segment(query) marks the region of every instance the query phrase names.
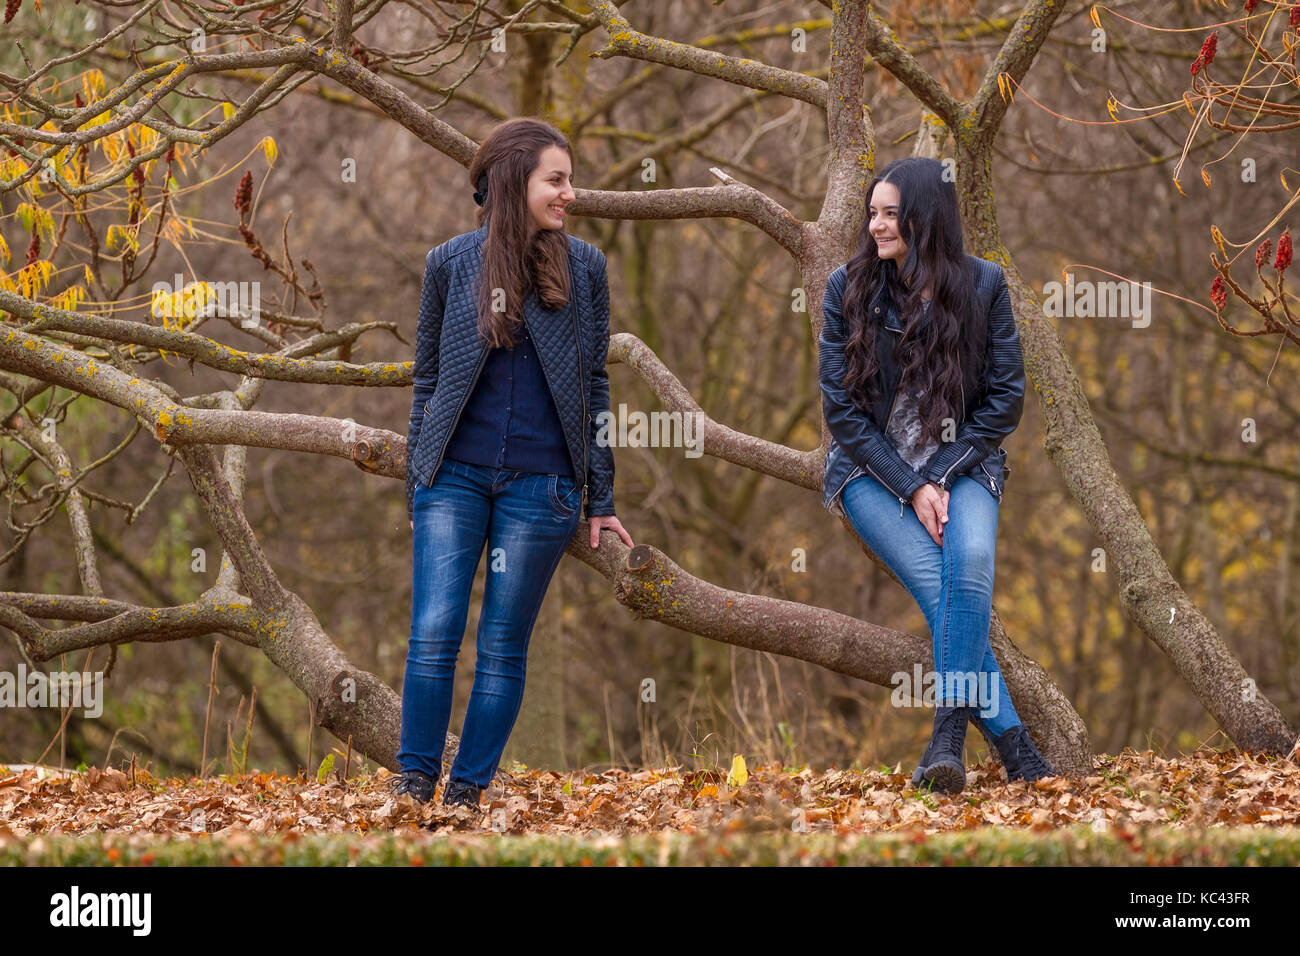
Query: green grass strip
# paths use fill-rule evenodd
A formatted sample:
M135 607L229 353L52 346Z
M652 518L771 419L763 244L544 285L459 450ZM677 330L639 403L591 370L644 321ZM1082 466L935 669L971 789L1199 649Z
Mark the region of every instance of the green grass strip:
M360 866L612 866L699 865L754 866L937 865L1300 866L1300 830L1248 827L1204 829L1155 827L1128 831L1113 829L1097 832L1087 825L1047 832L990 828L952 833L837 834L829 832L670 832L589 839L551 835L501 835L493 833L438 835L417 829L367 835L257 835L243 832L226 836L165 837L141 834L43 835L7 840L0 848L0 866L229 866L233 865Z

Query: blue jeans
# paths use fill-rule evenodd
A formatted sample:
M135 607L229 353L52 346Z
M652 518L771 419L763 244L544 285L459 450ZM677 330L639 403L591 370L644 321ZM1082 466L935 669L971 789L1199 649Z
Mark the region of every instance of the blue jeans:
M413 498L414 545L411 631L403 685L401 739L397 759L402 770L420 770L438 780L453 697L455 667L466 624L471 588L486 543L490 552L485 591L478 624L476 671L459 747L449 779L485 788L494 776L522 702L528 642L550 581L580 520L581 491L571 477L505 470L444 459L432 485L418 485Z
M978 706L982 722L995 737L1020 723L988 639L991 614L999 502L970 477L961 476L952 484L942 548L935 544L909 503L899 515L900 500L869 474L850 480L843 490L843 508L858 536L895 574L920 607L932 636L935 673L935 702L944 706ZM913 697L922 698L921 688L914 688Z

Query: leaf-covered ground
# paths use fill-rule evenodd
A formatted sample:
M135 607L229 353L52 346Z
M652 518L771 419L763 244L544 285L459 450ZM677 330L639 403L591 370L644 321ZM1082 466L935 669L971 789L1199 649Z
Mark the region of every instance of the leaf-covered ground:
M1070 841L1052 843L1057 862L1076 861L1068 852L1135 852L1130 862L1195 862L1208 852L1205 834L1228 830L1258 849L1266 831L1277 829L1277 854L1294 864L1300 841L1300 766L1291 760L1206 750L1170 760L1149 752L1097 757L1095 776L1007 784L1000 769L988 763L969 770L967 789L955 796L911 788L908 771L793 771L774 764L751 769L740 785L727 785L727 769L504 773L484 795L483 812L444 809L439 802L420 806L391 792L395 777L386 771L346 781L257 773L200 780L156 779L143 772L99 768L55 778L31 768L16 773L0 767L0 860L16 862L31 853L45 861L68 861L77 840L152 860L169 842L242 847L256 857L270 846L276 855L314 835L382 837L357 844L405 863L436 857L451 862L464 842L519 834L582 846L574 860L590 859L591 847L619 848L618 860L640 862L688 852L695 835L744 834L768 839L778 858L792 837L808 853L820 836L835 838L823 850L843 855L846 837L892 835L896 840L863 845L867 860L915 857L918 846L950 830L982 838L937 851L937 861L958 853L962 862L976 862L1012 830L1031 835L1070 834ZM152 838L104 842L104 834ZM1219 847L1231 857L1240 838ZM344 863L358 849L338 850ZM1171 839L1165 859L1158 839Z

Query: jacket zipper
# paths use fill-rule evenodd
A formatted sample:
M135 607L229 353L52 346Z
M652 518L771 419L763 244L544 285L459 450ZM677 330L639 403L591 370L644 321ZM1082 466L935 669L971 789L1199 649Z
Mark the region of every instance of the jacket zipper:
M461 403L452 427L443 443L438 460L434 467L428 485L432 485L445 454L446 447L455 431L469 397L472 393L482 368L487 359L488 351L484 346L483 353L470 384Z
M841 494L843 490L849 482L863 472L863 469L855 464L854 468L831 497L832 501Z
M586 418L586 411L585 394L582 398L583 420L584 440L583 444L584 450L583 454L584 458L582 467L584 481L583 490L585 496L586 488L586 436L585 432ZM542 363L544 376L547 384L548 390L557 409L559 408L559 403L555 399L555 394L554 389L550 382L549 375L546 373L544 363ZM582 391L581 384L581 371L579 374L579 390ZM581 349L579 344L579 356L581 364ZM542 356L539 350L539 361Z
M972 446L946 471L942 477L941 482L945 485L947 484L947 480L953 471L971 452L976 451Z
M587 496L588 462L588 435L590 422L588 416L586 401L586 390L583 386L583 377L582 372L585 367L581 345L581 335L576 310L572 311L575 337L579 358L579 389L581 396L583 414L582 418L583 448L582 475L584 483L582 487L582 499L580 506L585 505ZM572 300L570 304L572 310Z
M1001 496L998 490L997 481L984 466L983 462L981 462L980 466L988 478L990 482L994 494L1000 499Z
M880 478L869 465L865 467L884 487L888 488L883 479ZM907 502L902 496L898 496L898 500L900 501L900 513L899 517L902 518L904 513L904 509Z
M887 436L897 402L899 387L901 387L901 375L899 386L895 388L883 433ZM900 503L900 518L903 518L906 501L902 496L897 496ZM901 331L892 329L886 323L885 327L887 331L890 331L901 335ZM872 471L873 476L884 485L883 481L877 476Z
M582 369L585 365L583 359L576 311L573 306L571 289L570 309L575 333L575 343L577 347L579 358L579 388L582 405L583 457L581 468L584 483L582 487L582 498L584 503L587 495L587 434L588 428L586 398L585 390L582 386ZM554 389L547 374L543 362L543 371L549 392L558 410L560 404L555 399ZM539 362L542 355L539 350Z

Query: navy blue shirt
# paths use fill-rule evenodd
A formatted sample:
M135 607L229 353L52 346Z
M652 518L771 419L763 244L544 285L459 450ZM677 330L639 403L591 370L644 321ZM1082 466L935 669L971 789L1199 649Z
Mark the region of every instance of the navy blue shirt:
M519 331L522 337L513 348L499 347L489 349L483 368L446 448L445 457L462 462L516 471L573 476L572 466L559 417L538 354L525 325L521 325Z

